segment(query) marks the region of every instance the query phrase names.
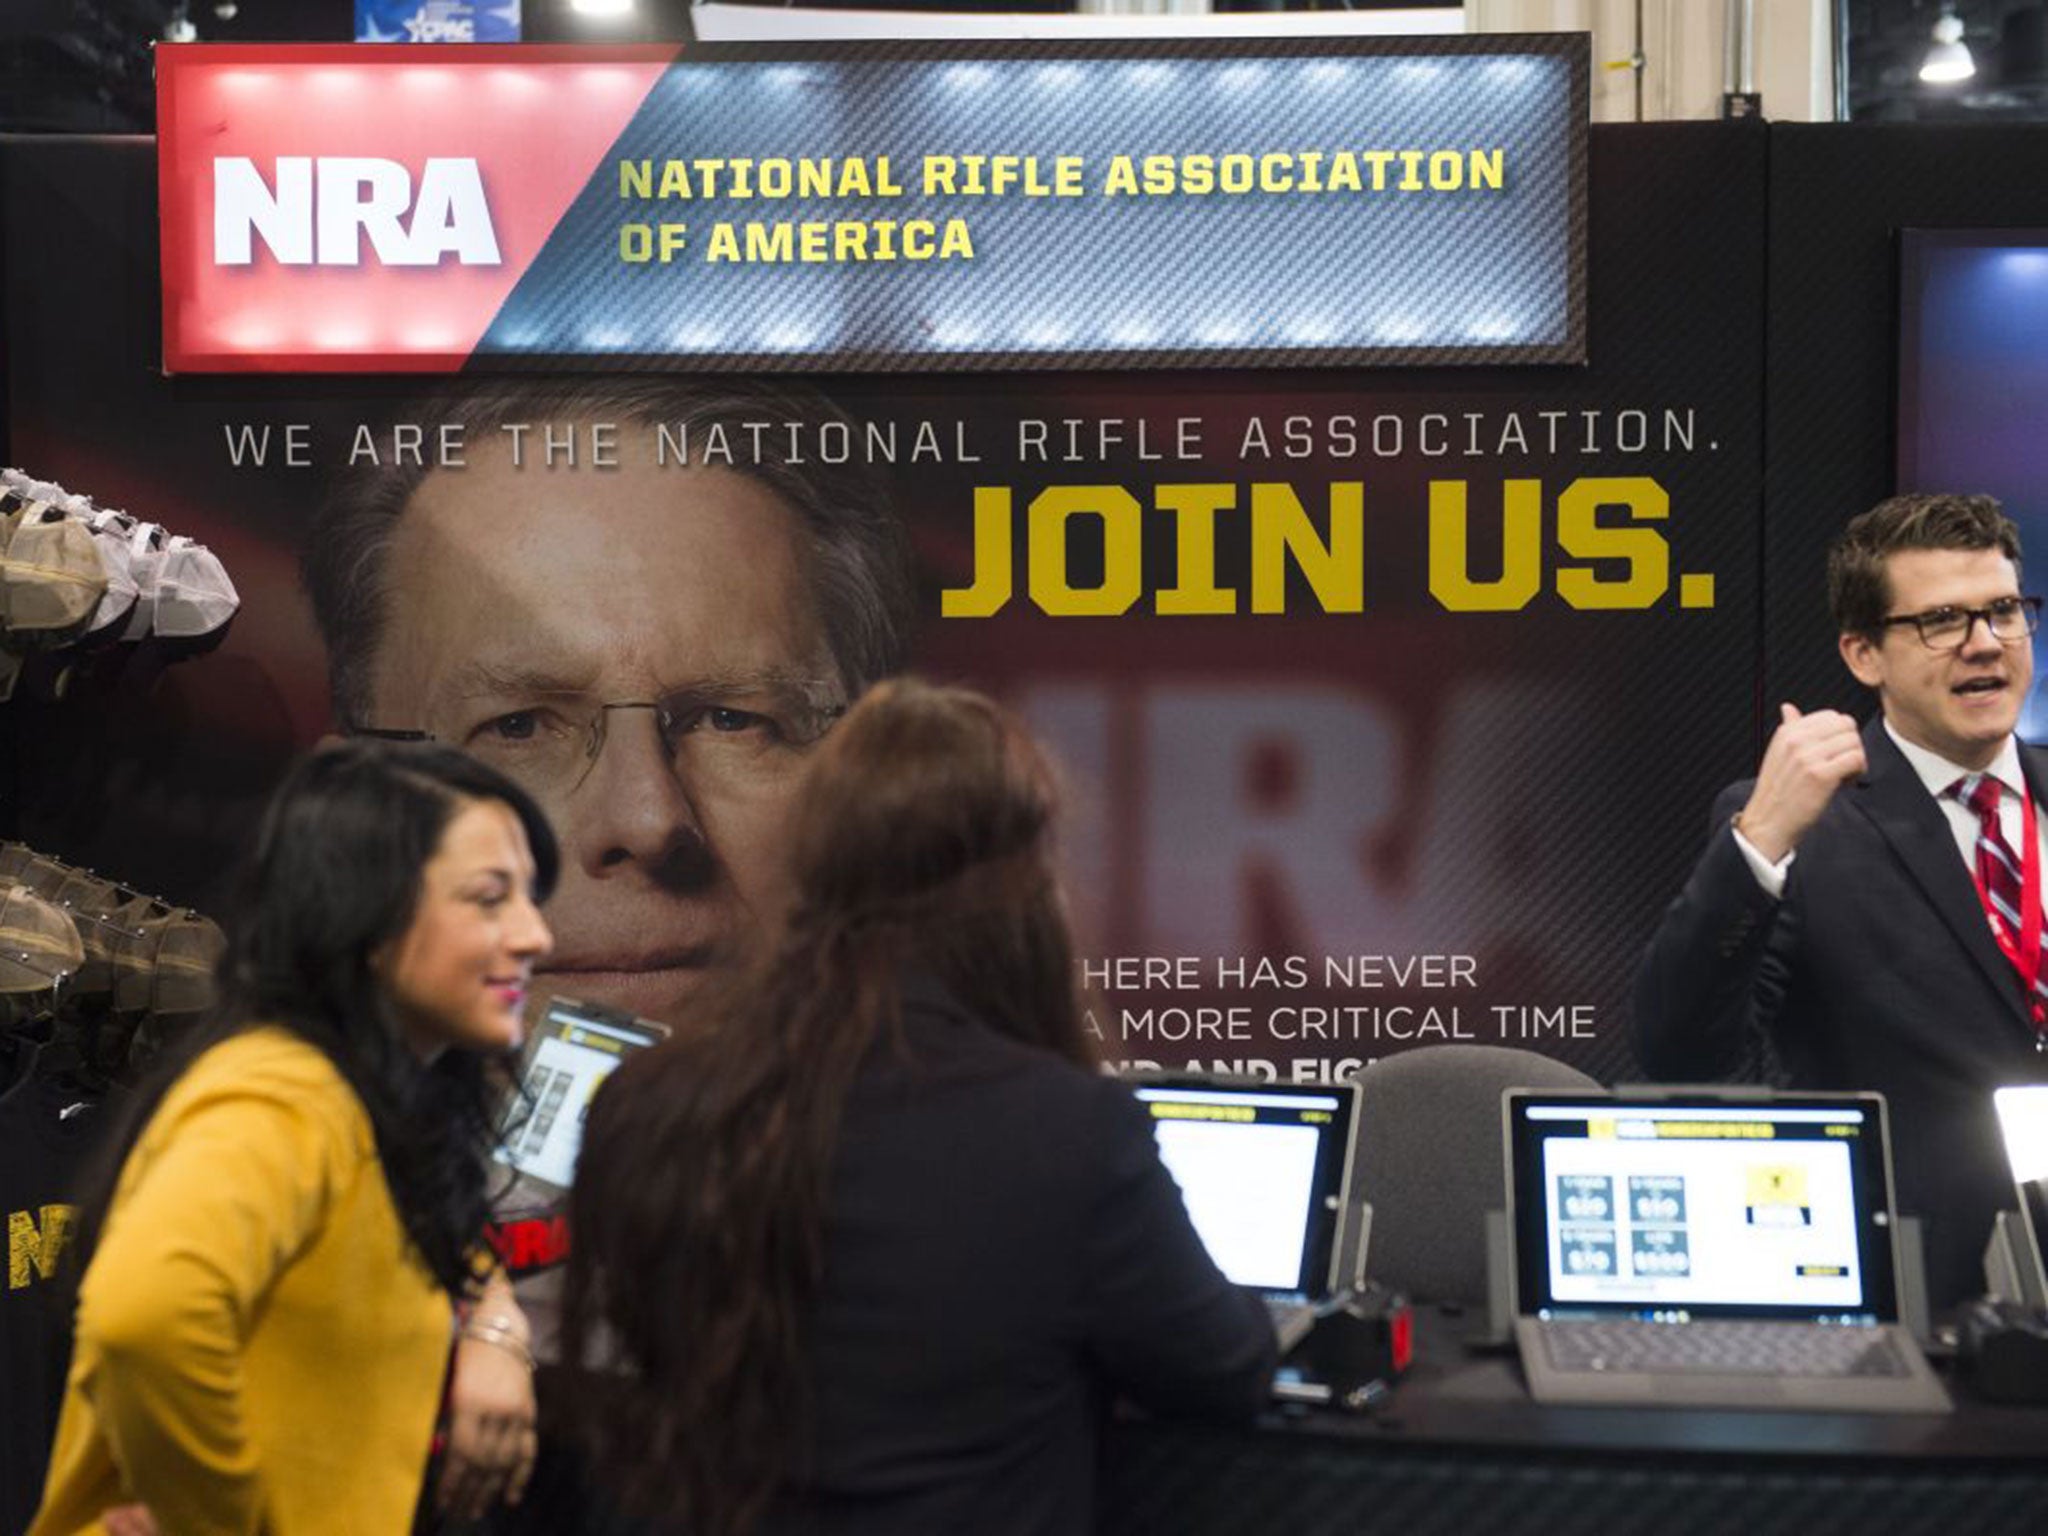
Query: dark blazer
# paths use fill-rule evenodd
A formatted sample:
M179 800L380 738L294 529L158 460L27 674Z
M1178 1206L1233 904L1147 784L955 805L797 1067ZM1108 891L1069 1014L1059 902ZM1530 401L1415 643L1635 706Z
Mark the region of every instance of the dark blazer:
M805 1491L769 1523L774 1532L1076 1536L1090 1530L1101 1411L1119 1394L1159 1413L1248 1420L1265 1401L1274 1361L1274 1335L1262 1302L1226 1282L1201 1246L1129 1087L1024 1047L987 1028L932 989L912 989L901 1053L884 1043L849 1097L828 1204L823 1295L812 1333L817 1431Z
M1781 901L1765 895L1740 853L1729 826L1754 781L1733 785L1716 800L1707 850L1655 934L1638 972L1635 1003L1636 1047L1647 1074L1664 1081L1699 1081L1734 1075L1755 1058L1755 1032L1767 1033L1790 1087L1881 1091L1889 1101L1898 1205L1924 1222L1930 1300L1938 1310L1983 1290L1981 1256L1996 1210L2012 1203L2013 1186L1990 1098L1995 1086L2048 1078L2016 974L1998 948L1947 819L1877 719L1862 731L1869 771L1840 790L1798 847ZM2048 800L2048 752L2022 745L2021 760L2037 806Z

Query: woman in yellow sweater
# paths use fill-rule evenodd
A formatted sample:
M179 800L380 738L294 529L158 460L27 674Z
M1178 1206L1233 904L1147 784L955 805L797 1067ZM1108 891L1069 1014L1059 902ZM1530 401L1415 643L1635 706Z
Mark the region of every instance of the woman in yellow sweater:
M221 1020L139 1109L111 1193L83 1219L76 1351L35 1536L84 1531L379 1536L408 1530L419 1500L458 1319L470 1347L500 1354L524 1378L524 1322L478 1265L494 1095L519 1031L526 979L551 940L537 907L556 877L557 847L539 808L501 775L445 747L352 741L311 755L288 777L263 822L222 976ZM463 1424L454 1495L471 1511L531 1465L531 1417L514 1406Z

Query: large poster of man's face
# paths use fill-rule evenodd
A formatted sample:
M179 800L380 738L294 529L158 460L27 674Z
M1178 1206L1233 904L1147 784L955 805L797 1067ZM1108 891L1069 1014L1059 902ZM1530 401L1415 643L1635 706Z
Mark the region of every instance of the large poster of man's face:
M782 444L844 418L814 392L736 382L593 380L446 391L363 428L357 466L340 478L303 551L304 580L328 650L336 724L341 731L428 737L458 745L521 781L547 810L565 846L564 872L550 914L557 940L540 986L659 1019L675 1019L702 978L730 961L776 905L783 827L810 748L866 684L902 665L911 627L907 539L871 475L782 451ZM705 438L739 439L742 454L703 457ZM777 429L751 443L748 422Z

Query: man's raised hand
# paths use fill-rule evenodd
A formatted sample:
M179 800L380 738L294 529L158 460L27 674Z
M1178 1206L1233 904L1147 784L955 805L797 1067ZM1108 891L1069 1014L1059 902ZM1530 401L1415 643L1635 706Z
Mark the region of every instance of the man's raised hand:
M1843 783L1865 772L1867 765L1859 728L1850 716L1830 709L1803 715L1793 704L1781 704L1781 722L1766 747L1754 789L1736 821L1745 840L1773 864L1795 849Z

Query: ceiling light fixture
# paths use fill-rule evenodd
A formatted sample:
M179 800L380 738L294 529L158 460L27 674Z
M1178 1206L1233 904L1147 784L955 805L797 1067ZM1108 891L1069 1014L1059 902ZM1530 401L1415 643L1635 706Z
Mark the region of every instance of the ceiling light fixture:
M1971 51L1963 40L1964 24L1949 7L1945 7L1932 30L1932 43L1921 65L1919 77L1922 82L1933 84L1950 84L1974 77L1976 67Z

